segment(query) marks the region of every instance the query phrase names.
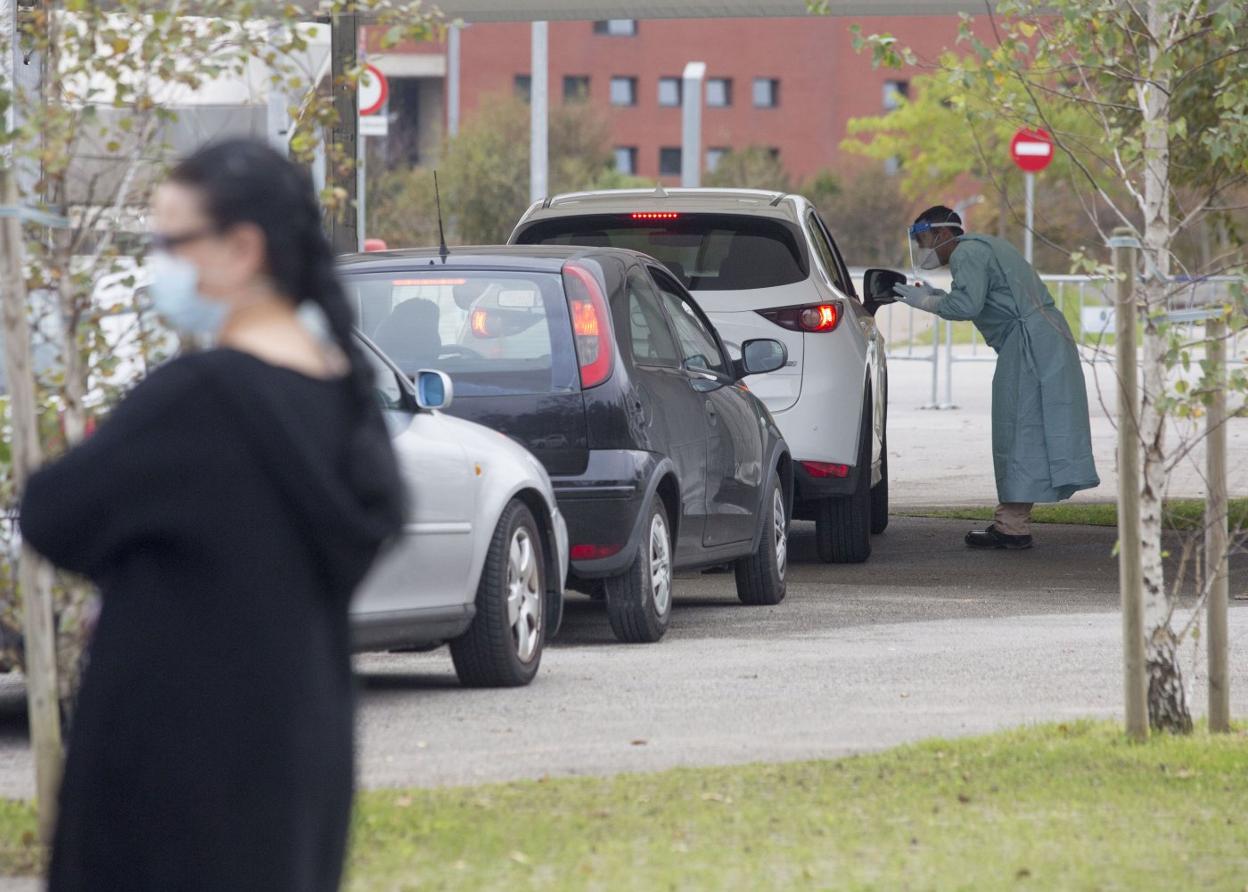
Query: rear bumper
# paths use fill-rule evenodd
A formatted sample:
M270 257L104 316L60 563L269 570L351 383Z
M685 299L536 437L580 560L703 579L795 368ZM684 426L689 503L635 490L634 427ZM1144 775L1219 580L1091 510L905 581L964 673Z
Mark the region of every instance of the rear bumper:
M593 450L586 471L575 477L554 477L552 481L559 508L567 523L570 550L584 545L610 549L611 553L597 559L570 559L570 575L582 579L596 579L617 575L625 571L633 561L639 541L640 515L654 486L662 459L650 453L630 450Z

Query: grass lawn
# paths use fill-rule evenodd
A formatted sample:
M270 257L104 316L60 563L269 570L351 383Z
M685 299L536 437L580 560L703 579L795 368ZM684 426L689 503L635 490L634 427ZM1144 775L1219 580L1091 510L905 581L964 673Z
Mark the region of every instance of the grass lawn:
M1064 503L1037 505L1034 510L1032 520L1037 523L1103 526L1117 526L1117 506L1113 503ZM1205 503L1201 500L1176 500L1165 503L1165 520L1168 528L1181 531L1195 531L1203 528ZM949 518L988 522L993 519L994 509L990 507L894 509L892 513L901 516ZM1231 530L1248 528L1248 498L1231 499L1229 512Z
M660 774L529 782L469 788L362 793L356 815L350 869L352 890L531 890L1044 889L1206 889L1243 891L1248 880L1248 735L1161 737L1143 745L1128 745L1115 725L1083 722L1030 728L971 739L929 742L836 761L669 771ZM27 806L8 803L0 813L0 827L7 835L28 832L34 822ZM30 862L9 836L2 852L8 866Z

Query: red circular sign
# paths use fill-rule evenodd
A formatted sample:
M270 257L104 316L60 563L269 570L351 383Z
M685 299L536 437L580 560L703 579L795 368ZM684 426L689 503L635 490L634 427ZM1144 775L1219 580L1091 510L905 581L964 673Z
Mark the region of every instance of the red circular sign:
M362 116L373 115L382 109L388 98L388 82L383 73L375 66L371 64L366 64L358 85L358 113Z
M1011 142L1010 155L1018 167L1027 172L1040 172L1053 161L1054 147L1052 139L1045 131L1022 128L1016 132Z

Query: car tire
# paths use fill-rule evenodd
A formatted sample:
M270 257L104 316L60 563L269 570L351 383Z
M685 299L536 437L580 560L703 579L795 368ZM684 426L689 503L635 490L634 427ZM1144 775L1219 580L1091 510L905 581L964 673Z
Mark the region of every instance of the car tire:
M453 662L461 683L470 687L517 687L529 684L538 672L545 638L545 550L540 527L529 508L520 500L512 500L505 508L495 529L483 568L475 599L476 614L468 630L450 643Z
M882 433L881 456L881 480L871 489L871 533L877 535L883 533L889 525L889 486L887 424L887 403L884 410L884 428ZM884 392L887 400L887 385Z
M738 596L742 603L749 605L777 605L785 598L788 549L788 516L782 483L776 478L767 497L767 508L762 512L764 525L760 535L757 550L752 554L737 561L734 566Z
M625 573L603 580L603 588L606 598L609 621L617 639L626 643L655 643L663 637L668 627L672 606L673 568L673 548L667 514L662 500L655 496L644 516L641 541L633 562Z
M860 434L857 483L853 492L847 496L824 499L819 503L816 524L817 549L820 559L826 563L848 564L865 562L871 556L872 512L872 493L870 468L872 436L871 393L868 386L863 412L863 422Z

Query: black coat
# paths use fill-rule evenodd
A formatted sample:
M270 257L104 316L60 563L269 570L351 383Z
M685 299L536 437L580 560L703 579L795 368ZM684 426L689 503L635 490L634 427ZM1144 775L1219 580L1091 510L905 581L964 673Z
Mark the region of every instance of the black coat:
M340 883L353 785L353 699L349 655L348 600L380 548L401 522L399 483L385 427L375 406L361 407L345 382L312 379L233 350L217 350L172 361L139 385L89 440L31 478L22 506L21 527L29 542L58 566L90 577L102 590L103 604L77 706L68 752L50 877L51 890L332 890Z

